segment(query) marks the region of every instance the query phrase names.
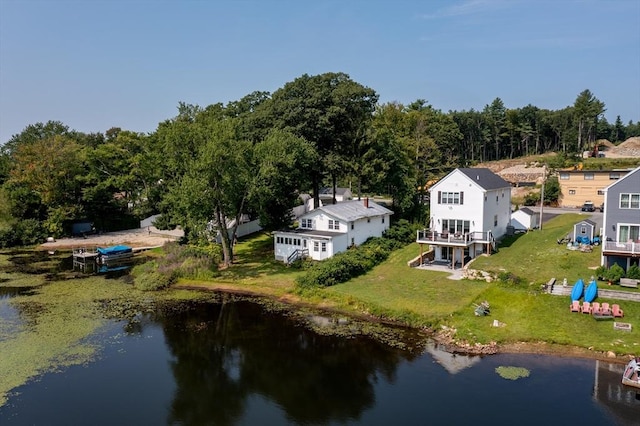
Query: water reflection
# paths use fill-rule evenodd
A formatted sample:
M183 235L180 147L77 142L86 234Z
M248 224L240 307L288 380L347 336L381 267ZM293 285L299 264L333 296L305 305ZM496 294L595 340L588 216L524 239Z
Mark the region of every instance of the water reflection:
M167 342L174 357L171 366L177 385L169 422L184 424L234 424L243 416L247 399L251 396L260 395L278 405L287 415L289 421L302 424L352 421L359 419L363 411L375 405L375 384L380 379L393 383L398 361L414 358L410 353L394 350L366 339L343 339L319 335L307 329L297 328L295 333L290 332L294 324L283 324L282 316L266 314L258 305L246 302L215 305L202 305L162 321Z
M153 314L142 315L128 322L115 323L98 338L107 343L101 359L85 367L72 367L61 373L47 375L18 389L19 394L0 410L0 424L106 424L254 425L258 424L471 425L483 424L502 425L576 424L583 425L637 425L640 403L635 392L620 385L620 365L585 360L537 355L507 354L484 357L454 356L429 343L422 351L402 351L365 337L346 338L319 334L300 322L300 317L275 312L247 300L224 303L170 304ZM500 366L522 367L532 372L528 378L514 381L501 378L495 371ZM342 322L313 317L309 321L328 327Z

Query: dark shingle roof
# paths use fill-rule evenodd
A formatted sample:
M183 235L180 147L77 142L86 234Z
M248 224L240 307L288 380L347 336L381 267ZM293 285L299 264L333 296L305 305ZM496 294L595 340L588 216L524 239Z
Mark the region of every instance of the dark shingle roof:
M523 207L519 209L519 210L528 215L531 216L535 214L535 212L527 207Z
M511 187L509 183L499 176L486 168L459 168L459 170L485 190L490 190Z

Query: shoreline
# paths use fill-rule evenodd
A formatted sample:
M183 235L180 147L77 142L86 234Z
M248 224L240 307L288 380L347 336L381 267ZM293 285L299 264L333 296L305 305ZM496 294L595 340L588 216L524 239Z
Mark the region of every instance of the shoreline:
M171 288L177 289L216 292L232 294L249 297L264 298L277 301L293 307L310 308L344 315L366 321L395 326L405 327L426 333L430 339L444 348L447 352L468 355L523 354L535 354L598 360L612 363L625 364L635 356L633 354L617 355L612 352L603 352L575 346L548 343L543 341L535 342L515 342L499 344L494 342L487 344L461 342L451 337L451 329L436 330L425 328L418 328L399 321L386 319L367 314L347 311L329 305L324 306L304 301L298 297L290 294L279 296L246 289L239 289L231 285L218 284L212 285L178 284Z

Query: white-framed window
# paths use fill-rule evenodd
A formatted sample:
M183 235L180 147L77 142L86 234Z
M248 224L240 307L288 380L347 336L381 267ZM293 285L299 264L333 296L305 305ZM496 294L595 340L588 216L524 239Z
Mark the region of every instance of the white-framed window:
M499 197L500 196L496 195L496 202L498 205L499 201Z
M470 220L454 219L442 219L442 233L459 234L465 234L469 233L470 229Z
M301 228L312 229L313 229L313 220L311 219L302 219L301 222Z
M321 250L322 252L326 252L327 251L326 242L322 242L321 245Z
M462 205L464 201L464 192L456 192L438 191L438 204L443 204Z
M584 180L593 180L594 178L594 173L590 172L588 172L584 174Z
M560 180L569 180L570 178L570 174L566 172L560 172L559 176L560 178Z
M618 241L623 243L628 242L640 242L640 225L632 225L618 224Z
M355 229L354 228L354 222L351 222L351 230Z
M383 225L385 222L385 218L386 217L382 216L382 221Z
M611 172L609 175L609 179L612 180L616 180L620 179L620 173L616 172Z
M620 200L619 207L622 209L640 209L640 193L620 193Z
M571 189L567 192L569 192L569 195L574 195L576 194L576 190L575 189Z
M333 230L339 230L340 228L340 222L337 220L328 219L328 229Z
M580 233L583 235L587 234L587 228L585 227L581 227L581 229Z
M315 241L313 243L314 247L313 248L314 252L318 252L319 250L319 242Z

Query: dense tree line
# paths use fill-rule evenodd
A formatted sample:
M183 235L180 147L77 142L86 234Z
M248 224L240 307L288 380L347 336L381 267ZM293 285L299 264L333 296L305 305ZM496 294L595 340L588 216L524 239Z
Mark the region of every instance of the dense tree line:
M267 229L278 229L291 224L290 212L301 192L311 192L317 205L320 187L350 186L356 195L385 194L391 198L396 217L420 218L420 198L428 184L455 167L486 161L556 151L568 156L591 148L597 139L606 138L616 143L640 134L640 122L623 124L619 116L613 125L604 119L605 105L586 89L576 97L573 105L554 112L530 105L517 109L507 109L498 97L481 111L440 111L421 99L407 105L396 103L379 104L377 92L356 82L344 73L328 73L314 76L303 75L272 93L254 92L237 101L203 107L180 103L177 115L160 123L154 132L145 134L114 128L102 133L82 134L57 121L29 125L0 148L0 218L13 222L13 231L0 235L0 243L28 243L42 235L58 236L69 232L72 220L91 219L99 230L119 229L153 213L162 213L162 225L181 224L190 239L208 238L217 226L247 214L258 217ZM222 232L224 261L232 261L233 236ZM22 229L22 239L14 230Z

